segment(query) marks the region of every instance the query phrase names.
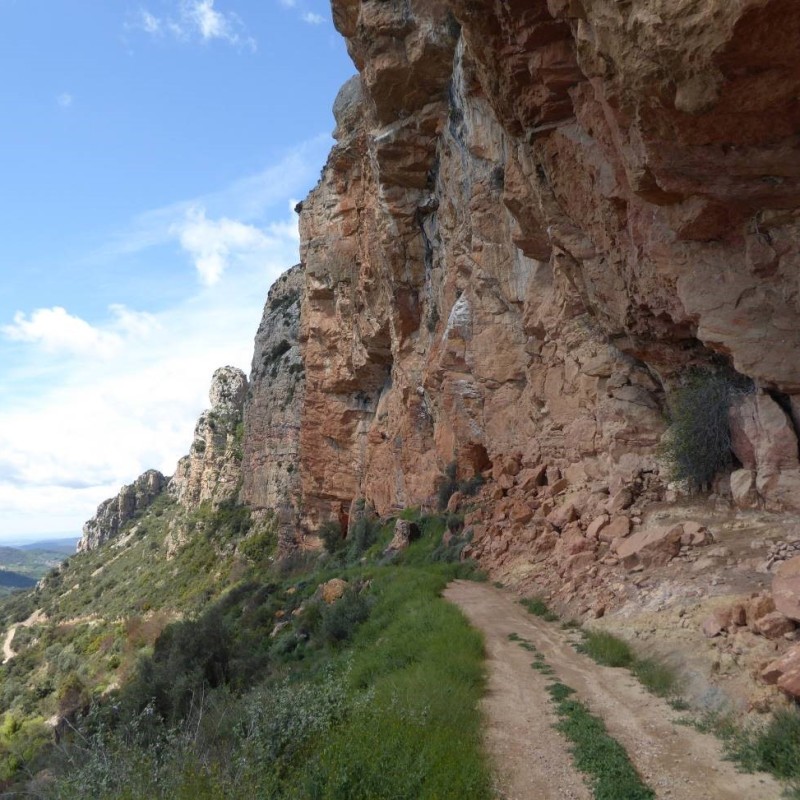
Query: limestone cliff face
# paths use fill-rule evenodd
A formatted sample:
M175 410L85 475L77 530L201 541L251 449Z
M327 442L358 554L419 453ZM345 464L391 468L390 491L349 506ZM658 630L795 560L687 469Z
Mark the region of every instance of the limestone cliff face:
M271 288L261 324L256 335L249 390L244 409L243 485L241 499L258 515L273 511L277 516L280 530L285 537L292 538L296 529L300 482L299 453L300 412L304 397L304 368L299 345L299 328L301 301L304 283L304 271L300 265L286 272Z
M170 492L186 510L196 509L203 501L209 501L214 505L236 498L240 489L242 478L243 410L248 387L247 377L239 368L228 366L216 370L213 376L209 394L211 408L201 415L195 428L194 438L189 455L180 460L168 487Z
M85 552L98 547L116 536L125 524L143 513L166 488L168 479L156 470L150 470L144 473L131 484L122 487L118 495L103 502L98 508L96 515L84 524L82 537L78 544L78 552Z
M800 250L800 161L798 154L800 67L795 51L800 22L788 0L695 3L649 0L621 4L598 0L542 0L510 3L497 0L333 0L333 14L360 74L344 87L335 105L337 141L319 184L302 207L301 228L306 280L301 332L307 379L302 416L300 458L303 500L309 525L347 508L354 497L366 496L380 512L429 500L446 463L456 460L462 477L512 458L530 469L544 462L577 486L600 494L658 478L654 449L663 431L663 394L684 368L723 360L773 393L800 394L800 326L796 273Z

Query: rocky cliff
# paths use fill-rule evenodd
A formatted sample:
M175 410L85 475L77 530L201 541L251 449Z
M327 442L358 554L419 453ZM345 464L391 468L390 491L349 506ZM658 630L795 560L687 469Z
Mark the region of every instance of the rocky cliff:
M519 3L466 0L366 2L334 0L332 14L360 74L344 87L335 105L337 144L301 215L302 253L306 274L301 336L307 376L302 418L300 460L303 497L309 525L365 496L381 512L428 501L446 465L455 460L462 478L514 458L525 469L545 464L595 496L654 482L660 468L653 454L664 429L664 396L688 367L726 364L793 409L799 392L797 263L800 192L797 143L800 71L793 51L800 23L785 0L697 4L642 0L622 6L600 0L555 0ZM762 480L762 491L795 509L800 501Z
M84 524L82 535L77 547L78 553L94 549L117 536L125 524L142 515L162 493L167 485L168 479L156 470L148 470L131 484L122 487L118 495L101 503L95 516Z
M658 609L704 594L710 576L733 595L764 589L763 556L795 540L800 487L797 428L800 424L800 300L797 277L800 255L800 58L800 19L791 0L532 0L332 0L333 17L358 71L335 100L336 142L317 186L300 206L301 260L271 291L258 335L241 430L232 415L217 429L215 410L201 420L191 456L180 464L171 490L188 506L238 496L258 515L278 514L284 551L301 544L331 517L346 524L354 503L364 501L386 516L406 506L434 506L440 485L481 475L487 484L465 519L473 540L468 552L504 581L525 588L533 584L582 613L601 617L607 608ZM712 498L691 509L658 455L673 394L693 369L723 375L742 390L732 394L730 464L714 481ZM723 646L766 653L760 618L733 615L758 642ZM792 639L798 618L764 608L782 616L770 629ZM247 384L236 376L233 405L240 410ZM737 532L726 546L714 546L722 531ZM242 463L234 458L240 429Z
M301 206L301 256L305 269L300 339L306 379L300 414L299 462L302 521L308 531L330 517L345 521L353 502L362 498L384 515L410 505L431 506L448 472L460 481L481 473L488 482L466 522L474 536L470 552L499 577L521 586L535 584L582 612L601 616L606 609L688 602L710 579L732 593L762 588L763 558L746 549L792 539L796 517L726 518L736 508L792 514L800 509L797 425L800 421L800 302L796 274L800 255L800 62L796 55L800 21L790 0L707 2L575 0L332 0L333 16L358 72L335 101L336 141L318 186ZM749 390L733 395L731 468L716 476L711 503L689 508L658 455L672 396L692 371L722 375ZM661 577L671 589L645 590L651 570L678 569ZM723 533L745 527L750 535L702 552ZM720 646L732 660L764 643Z
M279 278L270 290L262 320L256 335L249 390L244 409L244 430L241 498L257 517L275 513L282 540L288 547L296 540L300 503L299 434L305 387L304 368L300 350L299 331L301 301L304 284L303 266L296 266Z
M205 501L210 501L214 505L236 498L241 487L244 428L243 423L243 410L248 388L247 376L238 368L228 366L215 370L209 393L211 408L201 415L195 428L190 454L180 460L169 485L169 491L185 509L195 508Z

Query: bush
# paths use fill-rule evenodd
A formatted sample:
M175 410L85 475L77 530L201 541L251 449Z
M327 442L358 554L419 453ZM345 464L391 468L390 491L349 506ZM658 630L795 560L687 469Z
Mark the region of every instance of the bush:
M319 531L319 535L327 552L332 555L337 555L344 549L346 544L341 526L339 522L335 520L329 520L322 525Z
M732 463L729 411L733 397L748 391L751 387L740 379L733 378L726 374L704 370L697 370L690 372L683 386L672 393L668 400L670 424L662 445L661 454L668 467L671 480L685 481L692 490L703 490L709 487L717 473L729 467Z
M445 468L445 472L437 492L437 507L439 511L445 510L451 497L458 489L458 483L456 479L457 471L457 464L454 460Z
M352 637L359 625L369 617L370 607L368 600L355 590L350 589L336 602L323 610L319 624L319 631L322 638L327 644L339 645L347 641Z

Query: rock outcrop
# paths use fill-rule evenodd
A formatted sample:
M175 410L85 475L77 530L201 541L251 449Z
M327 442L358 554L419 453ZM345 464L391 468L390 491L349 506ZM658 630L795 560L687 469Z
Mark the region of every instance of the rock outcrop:
M239 368L227 366L216 370L213 376L209 394L211 408L201 415L195 428L194 438L189 455L180 460L169 486L169 491L185 509L194 509L206 500L215 505L236 498L241 487L242 475L242 454L244 433L243 420L243 410L248 387L247 377Z
M800 168L795 139L800 121L800 73L794 47L800 24L788 0L745 0L696 10L685 5L643 0L620 7L596 0L501 3L495 0L396 0L380 3L334 0L332 14L360 74L345 86L335 104L336 142L320 182L301 208L301 253L306 271L301 333L307 378L300 437L300 470L305 522L313 527L363 496L382 514L406 505L430 502L447 465L455 460L460 480L513 456L524 470L549 465L578 485L609 494L659 475L655 447L663 433L663 396L686 368L724 362L792 403L800 389L798 303L794 274L800 251ZM785 465L765 478L757 465L735 482L741 501L789 507L792 482Z
M244 431L241 499L258 515L276 513L282 543L289 545L296 536L300 488L299 450L301 413L305 392L305 377L299 339L300 310L304 281L304 269L298 265L279 278L270 290L262 321L256 335L249 390L244 409Z
M117 536L125 525L143 514L162 493L167 487L168 479L156 470L148 470L131 484L122 487L118 495L101 503L95 516L84 524L82 535L77 548L78 552L85 552L96 548Z

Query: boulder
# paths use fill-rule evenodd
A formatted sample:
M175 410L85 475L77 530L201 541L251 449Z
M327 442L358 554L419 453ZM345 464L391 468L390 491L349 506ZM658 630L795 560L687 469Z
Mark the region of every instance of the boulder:
M758 493L756 487L756 472L750 469L741 469L733 472L730 477L730 484L732 499L735 506L740 509L758 509L759 501Z
M756 620L753 626L753 630L768 639L776 640L781 638L787 633L791 633L796 628L795 623L779 611L773 611Z
M675 525L648 529L636 532L628 538L617 544L616 551L623 565L628 569L641 565L647 567L655 567L665 565L680 552L680 543L683 532L683 525Z
M630 519L626 516L617 516L612 519L607 526L602 529L599 535L600 541L611 542L617 539L624 539L630 534L632 525Z
M766 684L776 685L789 696L795 699L800 699L800 645L795 645L782 656L769 664L761 670L760 677Z
M745 603L746 621L747 626L755 631L755 621L772 612L775 611L775 603L772 595L767 592L762 592L752 597Z
M411 542L419 538L421 534L420 528L416 523L401 519L398 519L395 524L395 529L393 537L391 541L383 553L388 554L402 551L408 548Z
M603 513L602 515L594 519L587 528L586 533L587 538L596 540L602 531L609 523L609 516Z
M344 594L348 586L347 581L339 578L334 578L322 584L318 587L317 594L326 604L331 605L341 598Z
M800 556L784 562L777 568L772 586L772 592L776 609L794 621L800 622Z

